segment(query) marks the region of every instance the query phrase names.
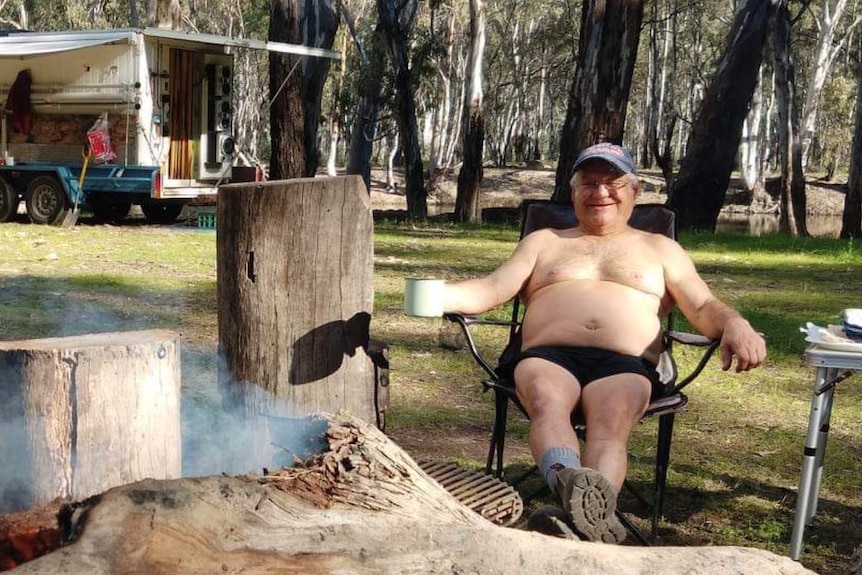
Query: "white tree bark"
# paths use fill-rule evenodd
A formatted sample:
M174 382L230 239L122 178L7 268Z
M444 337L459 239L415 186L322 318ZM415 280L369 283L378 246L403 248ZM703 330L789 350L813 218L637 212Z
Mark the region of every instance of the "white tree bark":
M763 64L758 74L758 81L752 97L749 113L743 124L743 132L740 144L740 164L743 182L746 190L753 191L761 185L762 159L761 134L760 130L762 119L762 80Z
M850 32L862 21L862 17L857 17L837 42L835 40L838 25L847 7L847 0L835 0L834 5L830 5L830 0L822 0L819 13L816 18L818 30L817 51L811 66L811 72L808 79L805 101L803 107L800 129L800 141L802 148L803 167L807 167L816 128L819 98L835 58L851 36Z

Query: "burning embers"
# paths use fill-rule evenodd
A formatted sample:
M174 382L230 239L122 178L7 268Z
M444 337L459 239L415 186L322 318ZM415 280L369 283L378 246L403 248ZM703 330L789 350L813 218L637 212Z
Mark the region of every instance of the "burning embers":
M42 508L8 514L0 516L0 571L5 571L57 549L69 542L72 529L70 529L70 506L56 502Z

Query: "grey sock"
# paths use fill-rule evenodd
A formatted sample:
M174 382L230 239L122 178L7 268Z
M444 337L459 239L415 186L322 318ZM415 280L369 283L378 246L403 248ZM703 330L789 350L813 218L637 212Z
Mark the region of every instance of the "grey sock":
M579 457L576 451L567 447L551 447L542 454L539 467L542 474L549 486L553 489L556 484L556 475L559 470L565 468L578 468L581 466Z

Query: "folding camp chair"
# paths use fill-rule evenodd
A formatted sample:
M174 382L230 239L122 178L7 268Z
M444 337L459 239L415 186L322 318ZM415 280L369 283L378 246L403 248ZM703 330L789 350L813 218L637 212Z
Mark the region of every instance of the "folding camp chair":
M653 490L651 501L626 485L641 502L652 509L651 531L653 540L656 536L658 523L662 515L675 414L683 409L688 400L681 390L699 375L720 343L700 335L673 330L673 311L664 319L663 350L657 368L665 392L651 403L643 417L655 416L659 418ZM482 382L485 389L495 393L495 415L485 471L498 477L503 475L504 451L509 402L513 402L526 417L526 412L514 392L513 366L520 350L520 335L521 301L515 298L510 322L450 313L444 314L445 318L459 325L472 356L489 376ZM527 201L521 206L522 220L521 237L535 230L545 228L564 229L578 224L573 207L569 204L558 204L545 201ZM676 238L676 220L674 211L662 204L640 204L635 207L628 224L636 228ZM509 341L495 367L478 348L471 328L477 325L495 325L509 327ZM702 347L704 351L697 365L687 376L680 379L672 353L674 343ZM587 433L579 414L574 413L572 422L581 438ZM622 522L643 544L646 540L622 514L618 514Z

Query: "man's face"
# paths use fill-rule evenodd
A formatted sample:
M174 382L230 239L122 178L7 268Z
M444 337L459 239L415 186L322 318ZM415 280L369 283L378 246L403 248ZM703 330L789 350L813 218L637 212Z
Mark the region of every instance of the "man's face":
M625 226L632 212L639 187L635 178L620 172L607 162L600 160L590 160L583 165L573 178L572 197L574 208L579 220L588 230L599 231Z

